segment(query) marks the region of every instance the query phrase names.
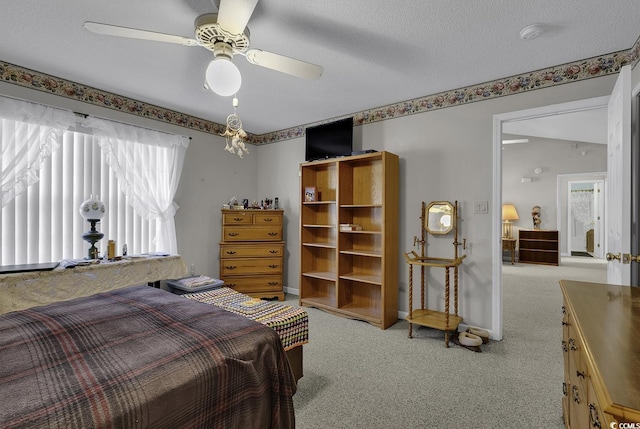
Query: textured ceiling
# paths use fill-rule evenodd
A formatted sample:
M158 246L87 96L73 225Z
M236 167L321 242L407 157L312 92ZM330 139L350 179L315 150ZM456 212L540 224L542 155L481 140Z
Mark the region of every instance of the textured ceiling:
M592 109L560 114L556 114L524 120L503 123L503 133L511 134L521 136L526 136L591 143L603 144L607 143L607 108Z
M462 1L407 0L400 2L369 0L327 0L321 1L261 0L250 21L251 46L322 65L325 71L318 81L307 81L252 65L239 55L234 58L243 76L238 112L248 133L262 134L325 120L415 98L632 48L640 33L640 2L636 0L575 0L569 1L531 0L524 3L510 0ZM205 0L49 0L3 1L0 17L0 60L85 85L223 124L232 110L231 99L218 96L203 88L204 71L213 54L201 47L187 47L156 42L95 35L82 28L83 21L94 21L184 36L193 38L193 22L197 16L218 10L213 2ZM523 26L541 22L547 30L539 38L526 41L520 40L519 33Z

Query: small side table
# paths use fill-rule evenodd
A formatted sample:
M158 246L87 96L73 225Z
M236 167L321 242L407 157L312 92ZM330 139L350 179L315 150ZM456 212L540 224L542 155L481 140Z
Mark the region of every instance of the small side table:
M511 257L511 264L514 265L515 259L515 252L516 248L517 240L516 238L507 238L503 237L502 240L502 251L506 250L510 251Z

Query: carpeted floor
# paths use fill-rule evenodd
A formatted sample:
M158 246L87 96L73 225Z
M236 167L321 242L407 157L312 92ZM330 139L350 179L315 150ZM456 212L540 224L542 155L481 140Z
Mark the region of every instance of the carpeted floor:
M310 341L304 349L304 377L300 380L295 398L297 427L302 429L323 428L493 428L562 428L561 409L563 358L561 351L561 295L557 281L564 278L606 282L606 264L596 259L572 257L563 259L559 267L518 264L503 264L504 310L504 340L483 345L481 354L454 345L446 349L442 332L425 328L414 330L414 339L407 338L408 327L406 321L400 321L387 330L381 330L366 323L342 318L312 308L308 309L310 321ZM297 305L297 297L289 295L286 304Z

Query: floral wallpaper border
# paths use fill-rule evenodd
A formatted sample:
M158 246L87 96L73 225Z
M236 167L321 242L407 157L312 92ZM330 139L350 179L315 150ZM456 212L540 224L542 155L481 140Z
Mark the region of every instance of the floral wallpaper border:
M573 62L518 75L396 103L353 114L355 124L360 125L475 102L501 97L617 73L621 67L627 64L635 65L640 58L640 36L631 49ZM6 82L80 101L213 134L221 134L226 130L224 125L118 95L4 62L0 61L0 79ZM260 135L249 134L246 139L247 143L259 145L277 142L304 136L306 127L327 122L323 121Z

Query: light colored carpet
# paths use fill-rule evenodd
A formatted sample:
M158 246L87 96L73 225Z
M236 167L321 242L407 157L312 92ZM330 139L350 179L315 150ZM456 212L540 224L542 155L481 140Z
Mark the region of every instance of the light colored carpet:
M300 381L294 398L297 427L302 429L323 428L515 428L562 428L561 403L563 372L563 358L561 350L561 294L558 284L559 279L569 279L606 282L606 264L592 258L568 257L558 267L521 264L503 266L504 308L504 340L483 345L480 354L452 344L449 349L444 347L443 332L426 328L414 329L414 338L409 340L407 322L400 321L387 330L381 330L366 323L338 317L309 307L310 339L304 350L304 376ZM297 305L297 297L288 295L286 304Z

